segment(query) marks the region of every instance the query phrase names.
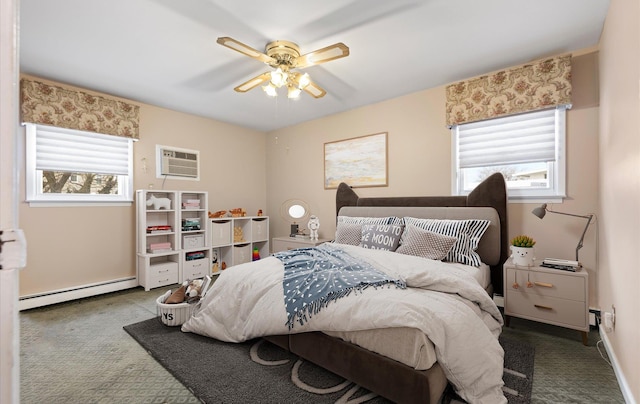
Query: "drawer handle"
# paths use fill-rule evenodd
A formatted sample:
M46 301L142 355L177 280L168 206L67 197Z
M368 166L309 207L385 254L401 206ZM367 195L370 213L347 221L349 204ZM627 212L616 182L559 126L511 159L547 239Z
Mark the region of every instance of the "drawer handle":
M536 286L546 287L548 288L552 288L553 286L554 285L550 283L536 282L538 281L534 282Z
M158 273L162 273L169 272L169 270L167 269L163 270L159 270Z
M168 277L167 279L162 280L158 280L158 283L161 284L169 281Z
M534 304L534 308L535 307L539 309L549 310L553 310L553 308L551 307L542 305Z

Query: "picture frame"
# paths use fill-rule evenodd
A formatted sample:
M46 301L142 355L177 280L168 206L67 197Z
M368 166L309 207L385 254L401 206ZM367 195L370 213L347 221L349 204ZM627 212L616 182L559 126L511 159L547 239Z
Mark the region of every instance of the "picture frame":
M335 189L342 181L353 187L379 187L388 186L388 132L379 133L324 143L324 189Z

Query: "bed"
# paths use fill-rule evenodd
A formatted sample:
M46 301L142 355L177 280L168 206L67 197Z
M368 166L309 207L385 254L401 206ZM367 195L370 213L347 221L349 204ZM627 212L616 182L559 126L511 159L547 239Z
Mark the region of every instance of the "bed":
M410 292L417 290L419 299L436 297L436 301L421 305L418 311L429 318L413 316L413 312L403 306L397 310L402 313L412 313L406 325L395 318L393 311L387 311L380 301L392 301L401 291L394 291L393 285L374 291L370 288L327 304L319 313L292 319L287 316L288 332L278 315L274 320L264 320L263 307L277 306L282 298L282 285L279 292L265 289L274 277L273 285L283 282L277 266L287 259L270 257L262 263L250 263L222 275L214 285L236 290L241 299L207 297L201 310L183 326L183 331L193 332L228 341L238 341L259 336L390 400L402 403L438 403L450 380L460 395L471 402L506 402L500 390L502 373L502 350L497 342L503 320L491 298L492 291L502 291L502 265L508 256L506 209L506 189L502 175L497 174L488 178L468 196L385 198L360 198L347 184L341 184L336 194L337 220L355 218L404 218L445 220L476 220L489 222L477 246L476 252L482 262L477 274L467 275L462 268L451 269L451 263L433 262L434 271L416 267L426 260L414 256L374 250L365 252L361 247L337 243L325 247L333 255L335 250L368 262L382 262L383 269L393 268L387 275L402 267L401 275L390 280L404 279ZM436 319L440 314L451 310L449 304L456 306L455 312L469 311L476 313L459 321ZM346 309L349 302L366 297L368 307L375 308L374 315L369 315L362 306ZM427 278L439 286L439 292L424 291L419 287ZM349 316L349 330L331 320ZM260 270L263 278L252 283L245 278ZM267 292L254 298L244 294L262 288ZM238 314L235 323L218 324L235 317L236 309ZM464 346L464 340L473 340L476 346ZM224 283L235 277L237 283ZM461 273L458 279L449 274ZM260 327L254 324L264 322Z

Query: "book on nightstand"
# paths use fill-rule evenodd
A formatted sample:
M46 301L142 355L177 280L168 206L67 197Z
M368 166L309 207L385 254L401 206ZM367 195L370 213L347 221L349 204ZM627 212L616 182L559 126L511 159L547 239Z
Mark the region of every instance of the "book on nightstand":
M578 271L582 268L581 264L577 261L549 258L545 258L539 266L550 268L569 271L574 272Z

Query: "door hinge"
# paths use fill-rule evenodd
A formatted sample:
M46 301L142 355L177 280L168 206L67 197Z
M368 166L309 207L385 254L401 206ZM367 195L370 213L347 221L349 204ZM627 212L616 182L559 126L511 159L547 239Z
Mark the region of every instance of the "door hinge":
M22 229L9 229L5 230L0 230L0 270L5 269L18 269L26 266L26 240Z

